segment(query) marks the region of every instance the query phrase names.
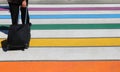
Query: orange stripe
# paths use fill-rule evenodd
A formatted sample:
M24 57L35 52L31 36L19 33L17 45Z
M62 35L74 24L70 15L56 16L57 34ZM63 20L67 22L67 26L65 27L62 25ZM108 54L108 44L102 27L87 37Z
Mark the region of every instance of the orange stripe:
M66 61L62 61L64 62L60 61L57 62L53 61L49 62L51 61L44 61L42 62L0 62L0 71L3 72L120 72L120 61L68 61L68 62Z

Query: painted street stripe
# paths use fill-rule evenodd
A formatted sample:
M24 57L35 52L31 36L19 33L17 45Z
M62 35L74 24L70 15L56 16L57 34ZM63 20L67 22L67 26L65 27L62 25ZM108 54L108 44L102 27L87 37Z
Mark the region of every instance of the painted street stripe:
M120 29L120 24L35 24L34 26L34 23L32 27L31 25L31 29L34 30L60 30L64 29L66 30L69 29L67 30L72 29ZM9 27L9 25L0 25L1 26L0 29L0 30L4 30L9 29L5 27Z
M93 37L91 38L96 37L120 37L120 29L96 29L98 30L94 29L88 29L86 30L31 30L31 37L34 38L90 38ZM8 31L6 30L1 30L0 33L0 38L7 38Z
M1 55L0 53L1 59L0 57L0 62L3 61L34 61L32 60L38 61L42 61L47 60L47 61L51 60L60 61L60 60L71 61L75 60L76 61L91 60L95 61L93 60L120 60L120 53L119 49L120 51L119 47L31 47L33 48L29 47L31 48L24 50L26 51L19 51L21 50L16 51L12 51L4 52L0 47L0 51Z
M74 7L120 7L120 4L40 4L42 5L38 4L29 4L29 7L37 7L38 8L42 7L43 9L43 7L47 8L51 7L49 8L54 7L58 7L56 8L60 7L64 8L67 7L71 7L69 8Z
M101 38L106 37L120 37L120 29L88 29L86 30L31 30L31 37L34 38L88 38L99 37L103 37ZM6 30L1 30L0 33L0 38L7 38L8 31Z
M83 38L98 37L120 37L120 29L88 29L86 30L33 30L31 31L32 35L32 38L81 38L79 37Z
M120 10L120 7L73 7L75 8L72 7L70 8L31 8L28 10L33 11L86 11L99 10Z
M99 10L120 10L120 7L73 7L65 8L67 7L62 8L58 7L52 8L49 7L49 8L44 7L40 8L41 7L37 8L34 7L33 9L33 7L28 9L31 11L86 11ZM7 6L2 6L4 7L0 7L0 11L4 11L8 10L9 7Z
M120 38L34 38L36 39L31 39L30 46L33 47L37 47L35 46L39 47L37 46L42 47L69 47L73 46L78 47L78 46L83 47L92 47L90 46L95 47L99 47L103 46L101 47L112 46L120 46ZM0 39L0 42L4 40L2 39Z
M120 4L28 4L30 5L28 7L32 8L30 7L40 8L44 8L42 7L49 8L54 7L54 8L58 7L56 8L61 7L63 8L68 7L68 8L75 7L120 7ZM0 4L1 7L6 7L7 6L8 8L8 4Z
M116 18L104 19L98 18L100 19L33 19L29 20L31 21L32 24L33 22L33 26L35 24L39 24L37 23L42 24L112 24L110 23L115 24L113 23L117 24L116 23L120 24L120 18ZM11 19L0 19L0 25L5 25L9 24L10 26L11 22ZM21 21L18 22L21 24ZM19 18L19 20L20 20L20 19Z
M36 29L43 29L41 30L46 29L46 30L49 29L49 30L52 29L120 29L120 24L55 24L57 25L53 24L47 24L49 25L45 24L46 25L42 24L44 25L40 24L42 25L36 25L31 28L35 30Z
M29 11L29 14L31 15L35 15L44 14L42 15L51 14L119 14L120 12L120 11L116 11L111 10L107 11ZM10 12L8 11L0 11L0 15L10 15Z
M54 15L30 15L30 18L33 19L73 19L84 18L82 19L87 18L85 19L94 18L120 18L120 14L64 14L58 15L52 14ZM0 19L10 19L11 18L10 15L0 15Z
M55 61L35 61L33 62L29 61L27 62L1 62L0 65L0 70L3 72L10 72L8 71L12 70L12 72L25 72L23 71L28 72L35 72L33 71L38 72L120 72L119 65L120 67L120 61L67 61L69 62L65 61L66 62L62 61L57 61L59 62Z

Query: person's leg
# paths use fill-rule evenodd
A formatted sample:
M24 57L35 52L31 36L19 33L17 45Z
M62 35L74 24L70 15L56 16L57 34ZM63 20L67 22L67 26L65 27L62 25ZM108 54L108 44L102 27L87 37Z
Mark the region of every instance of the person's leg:
M10 10L9 8L11 14L12 22L13 25L18 24L18 20L19 10L19 5L17 4L9 3L8 2L9 6Z
M25 19L26 19L26 24L30 24L31 25L31 23L30 23L29 12L28 12L28 7L23 7L21 6L21 18L22 18L22 24L25 24ZM27 5L28 5L28 0L27 0ZM26 13L28 14L26 15ZM27 16L27 17L26 16Z

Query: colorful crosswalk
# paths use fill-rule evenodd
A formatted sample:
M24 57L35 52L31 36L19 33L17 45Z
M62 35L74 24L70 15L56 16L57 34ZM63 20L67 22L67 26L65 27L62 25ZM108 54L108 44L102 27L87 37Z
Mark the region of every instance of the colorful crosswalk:
M10 68L14 72L67 72L119 72L120 70L119 68L120 64L120 11L120 5L118 4L95 4L93 5L89 4L73 5L75 4L69 5L51 5L47 4L49 5L31 5L29 6L29 10L31 21L33 24L31 27L31 35L30 48L25 50L26 51L12 51L4 52L1 47L1 44L0 47L0 70L3 72L9 72ZM4 6L0 6L0 42L1 42L7 38L8 29L11 24L11 19L10 14L8 9L8 5L2 5ZM21 23L21 21L19 18L19 23Z

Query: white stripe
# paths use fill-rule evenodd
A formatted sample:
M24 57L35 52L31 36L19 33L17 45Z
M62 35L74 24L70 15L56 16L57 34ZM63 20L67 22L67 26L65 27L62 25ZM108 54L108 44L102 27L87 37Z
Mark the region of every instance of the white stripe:
M55 14L120 14L120 11L114 11L110 10L108 11L29 11L29 14L32 15L41 15L44 14L42 15ZM7 11L0 11L0 15L9 15L11 14Z
M65 37L65 38L69 38L70 36L70 38L75 37L73 38L80 37L120 37L120 29L101 29L103 30L99 29L95 29L91 30L90 28L90 30L88 29L86 30L38 30L40 31L34 30L32 32L32 37L35 38L39 38L37 37L42 38L55 38L53 37L58 38L56 37L60 38Z
M0 15L10 15L10 12L8 11L0 11Z
M53 7L55 8L58 7L63 7L61 8L69 7L67 8L74 7L120 7L120 4L29 4L28 8L29 7L35 7L39 8L48 7L46 8L51 7L49 8ZM8 6L8 4L0 4L0 6Z
M3 25L7 24L11 24L11 19L0 19L0 24L4 24Z
M0 51L0 61L13 60L119 60L120 58L120 48L118 47L66 47L68 48L62 47L39 47L35 48L30 48L24 51L15 51L3 52L1 48Z
M40 4L42 5L38 4L39 5L34 4L36 5L29 5L29 7L36 7L41 8L39 7L43 8L41 7L48 7L46 8L50 7L54 7L54 8L58 7L62 8L61 7L63 8L68 7L68 8L73 7L120 7L120 4Z
M120 37L120 29L88 29L84 30L32 30L31 33L31 37L34 38L81 38L79 37L84 38L87 37L85 38L92 37ZM0 34L0 38L7 38L7 34L4 34L1 30Z
M5 32L0 31L0 38L7 38L7 34L3 33Z
M93 24L106 23L120 23L120 19L116 18L118 19L113 19L115 18L111 19L32 19L30 20L32 24ZM0 19L0 24L5 24L3 25L10 24L11 24L11 19ZM21 24L21 19L20 22Z

